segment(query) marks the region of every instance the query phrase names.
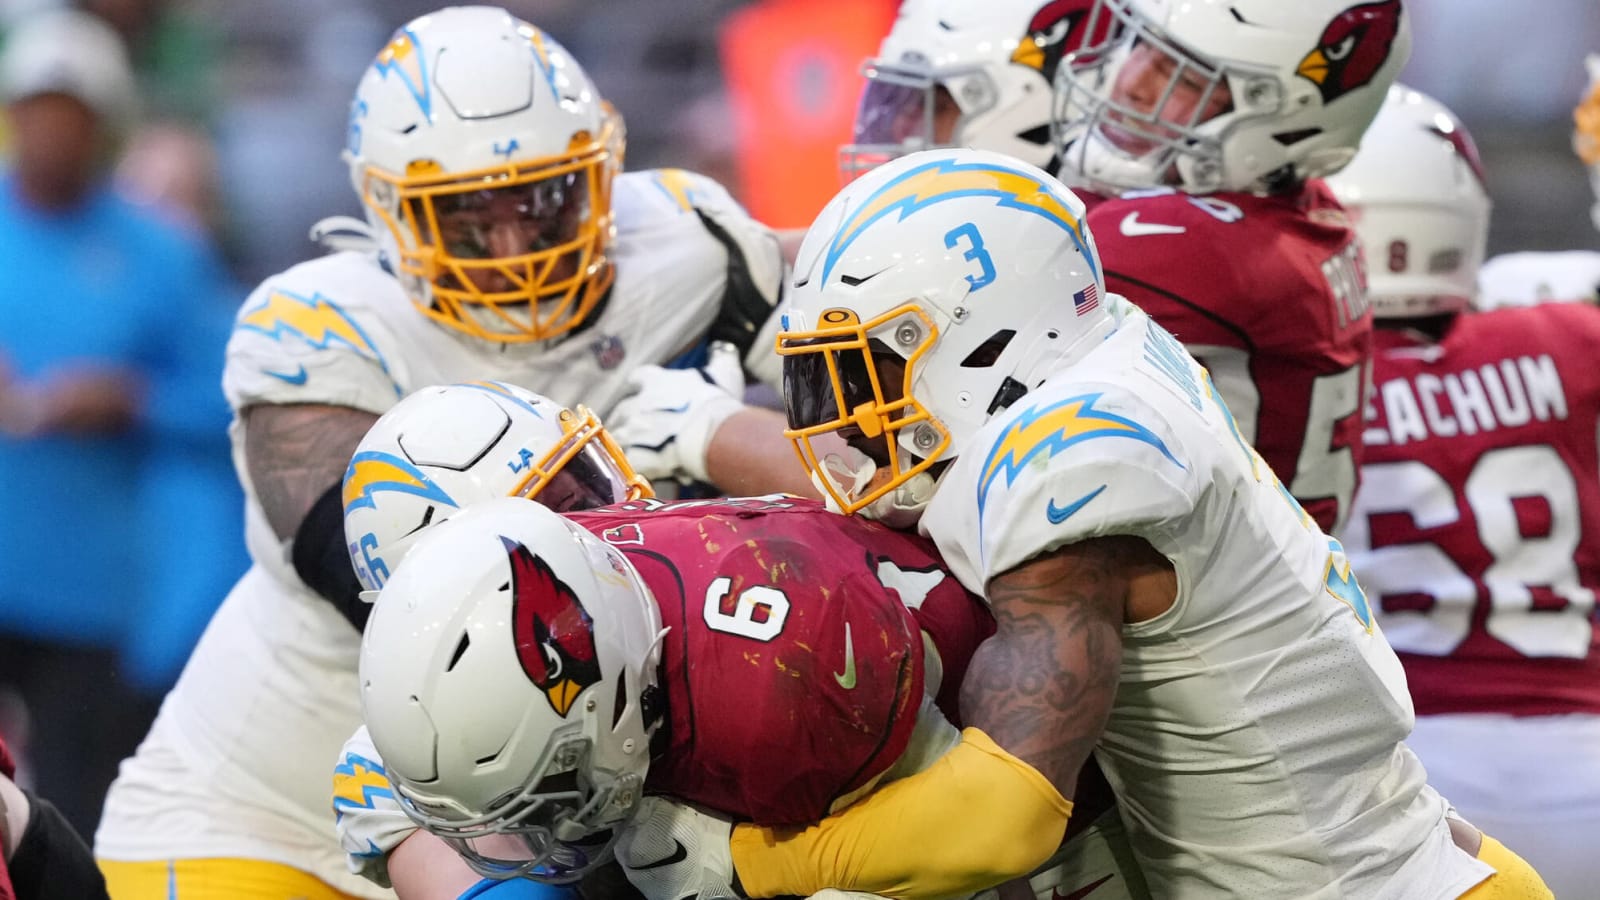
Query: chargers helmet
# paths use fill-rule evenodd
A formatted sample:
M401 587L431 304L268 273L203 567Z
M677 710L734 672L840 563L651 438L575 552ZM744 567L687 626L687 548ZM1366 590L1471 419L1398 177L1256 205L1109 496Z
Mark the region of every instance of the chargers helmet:
M622 452L592 412L581 406L571 411L538 394L503 382L483 382L427 387L408 395L375 422L358 446L344 476L343 493L345 535L353 563L364 589L379 590L422 530L473 503L490 498L512 496L533 499L558 511L589 508L653 495L648 482L633 472Z
M607 252L613 236L611 191L623 157L622 123L575 60L557 42L532 25L494 7L451 7L421 17L399 29L362 77L351 105L346 159L355 188L387 260L416 306L432 320L479 338L505 343L543 340L575 329L592 311L615 277Z
M806 235L795 269L796 279L778 342L791 437L812 477L836 507L901 523L917 516L931 497L935 463L955 457L985 420L1039 384L1053 369L1082 355L1114 327L1097 250L1085 223L1083 203L1060 182L1038 168L992 151L942 149L913 153L881 166L849 185L828 204ZM814 440L826 433L844 438L861 458L826 452Z

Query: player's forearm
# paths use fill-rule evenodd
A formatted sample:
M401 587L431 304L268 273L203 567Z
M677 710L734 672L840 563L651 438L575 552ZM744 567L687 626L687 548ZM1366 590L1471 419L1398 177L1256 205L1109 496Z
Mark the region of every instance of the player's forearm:
M927 770L891 783L839 813L805 829L780 829L741 825L734 829L731 846L735 868L746 894L753 897L806 896L829 886L911 900L964 896L1029 873L1060 845L1072 807L1036 770L1002 750L975 728L966 730L959 744Z
M272 404L249 407L245 413L246 461L252 487L277 537L287 540L294 536L312 505L342 478L354 451L377 417L372 413L348 407L311 404Z
M731 496L748 496L779 492L814 498L820 497L794 450L793 444L783 435L785 420L781 413L759 407L746 407L725 420L714 433L706 451L706 467L712 483Z
M962 684L961 704L964 721L986 732L995 742L1042 773L1066 797L1074 796L1077 777L1104 728L1116 691L1121 661L1121 630L1127 585L1119 543L1130 539L1106 538L1069 546L1034 559L991 580L987 590L998 631L976 651Z

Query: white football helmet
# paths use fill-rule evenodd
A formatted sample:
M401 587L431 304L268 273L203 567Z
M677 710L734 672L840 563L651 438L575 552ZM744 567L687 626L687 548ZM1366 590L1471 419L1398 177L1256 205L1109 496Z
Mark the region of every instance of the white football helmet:
M934 463L955 457L985 420L1042 382L1053 369L1082 355L1114 327L1095 243L1084 221L1084 205L1069 189L1040 169L988 150L944 149L910 154L879 167L843 189L824 209L805 237L777 350L784 358L784 391L791 437L817 484L842 512L861 511L903 527L931 499ZM836 432L869 461L820 456L813 439Z
M1478 274L1484 259L1491 202L1485 187L1483 167L1470 135L1452 112L1438 101L1409 88L1395 84L1388 92L1388 99L1364 137L1360 152L1347 167L1326 181L1350 213L1364 250L1373 315L1379 318L1404 318L1458 312L1468 308L1476 294Z
M490 341L515 342L543 340L576 328L593 309L615 278L607 253L613 234L611 191L623 154L623 125L575 60L547 34L495 7L452 7L416 19L401 28L364 74L352 102L346 159L369 221L392 268L418 309L439 323Z
M614 831L641 799L652 737L665 709L657 687L662 626L655 599L620 552L553 511L509 497L480 503L430 530L395 573L363 633L359 670L364 717L401 805L417 823L452 844L473 868L487 877L572 882L608 858Z
M360 581L367 590L380 590L420 532L475 502L504 496L527 497L558 511L590 508L653 495L648 482L634 473L622 452L591 411L581 406L571 411L538 394L499 381L425 387L402 399L373 424L353 455L343 482L344 527L349 552Z
M1192 0L1095 0L1083 32L1106 40L1081 44L1057 69L1052 127L1063 180L1107 192L1169 184L1197 194L1225 190L1272 193L1339 170L1355 153L1362 135L1411 51L1410 22L1400 0Z
M1598 200L1591 208L1591 218L1595 228L1600 230L1600 54L1590 54L1586 59L1586 65L1590 78L1590 82L1583 98L1574 111L1574 123L1573 148L1587 168L1592 190Z
M868 169L906 153L941 147L968 147L1001 152L1047 169L1054 154L1049 135L1051 86L1057 66L1066 51L1084 40L1083 26L1094 0L1000 0L979 4L966 0L907 0L877 56L862 66L866 84L856 113L854 141L841 148L840 167L846 183ZM952 133L940 136L935 113L951 104L960 112Z

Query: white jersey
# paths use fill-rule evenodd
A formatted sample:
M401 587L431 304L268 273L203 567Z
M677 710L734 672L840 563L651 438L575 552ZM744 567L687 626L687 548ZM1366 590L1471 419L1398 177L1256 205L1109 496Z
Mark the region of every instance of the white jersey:
M772 347L784 266L775 237L752 219L713 181L676 170L624 174L615 184L614 207L618 231L611 253L618 274L609 296L579 331L541 345L498 345L438 326L418 312L375 256L349 252L318 258L267 280L243 303L227 353L223 387L236 412L256 404L321 403L383 413L411 390L434 384L491 379L522 385L568 405L583 402L603 415L618 401L632 365L669 363L713 334L741 336L751 371L771 379L779 370ZM278 862L306 870L342 891L371 898L390 895L347 872L334 829L328 768L360 721L357 667L359 636L332 605L302 585L249 484L238 416L232 428L234 458L247 492L247 543L254 563L216 613L139 752L124 764L111 791L95 844L99 857L128 861L232 856Z
M1240 435L1202 368L1169 333L1132 310L1104 342L984 425L944 476L921 522L953 572L976 593L996 575L1063 544L1111 534L1143 537L1174 564L1179 590L1174 606L1155 618L1125 627L1120 686L1096 755L1113 787L1152 895L1164 898L1455 898L1493 871L1454 846L1445 822L1446 802L1426 784L1422 765L1402 743L1414 718L1401 665L1379 631L1338 544L1319 530Z
M1546 302L1600 302L1600 252L1584 251L1518 252L1499 255L1488 260L1480 268L1478 281L1480 294L1477 307L1487 310L1510 306L1530 306Z

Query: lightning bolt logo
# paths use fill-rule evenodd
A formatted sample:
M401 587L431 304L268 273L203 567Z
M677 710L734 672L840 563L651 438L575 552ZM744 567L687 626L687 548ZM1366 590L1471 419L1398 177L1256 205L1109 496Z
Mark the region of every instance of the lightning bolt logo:
M676 203L681 211L687 212L693 208L692 194L694 185L689 173L679 169L662 169L654 177L657 187Z
M1050 458L1072 446L1093 439L1111 437L1136 440L1153 446L1180 468L1185 468L1154 432L1128 418L1094 408L1102 394L1096 393L1071 397L1044 407L1026 410L1010 422L994 445L984 464L977 488L977 499L981 520L988 490L1003 475L1008 487L1025 465L1040 454Z
M288 335L297 338L316 348L345 347L377 363L392 380L387 361L359 325L336 304L315 293L309 298L276 289L259 305L243 312L236 326L236 330L253 331L280 342ZM400 396L402 392L396 383L396 395Z
M459 506L441 488L411 463L391 454L375 451L355 453L344 476L342 498L346 516L358 507L375 508L374 494L386 491L409 494L452 507Z
M425 57L410 29L402 29L393 36L390 42L379 54L374 63L374 67L382 78L387 79L392 72L401 80L418 104L425 117L431 122L431 85L427 75Z
M561 97L557 90L555 78L555 69L550 58L543 34L538 28L527 28L527 36L533 49L534 56L537 64L553 97L559 102Z
M496 395L511 402L517 406L526 410L538 418L543 419L543 415L534 403L519 395L513 387L502 382L492 381L478 381L459 385L463 387L479 390Z
M318 348L342 344L371 359L382 361L381 356L364 332L340 307L318 294L308 298L279 290L272 292L262 304L242 314L237 328L259 332L280 342L285 334L295 336Z
M967 197L993 197L1000 206L1040 216L1065 230L1088 263L1093 274L1098 277L1098 261L1088 247L1083 225L1068 201L1034 175L990 163L960 163L947 159L924 164L899 175L873 193L841 226L830 243L825 260L823 279L827 279L833 267L846 250L869 226L889 215L898 213L897 221L903 221L915 213L945 200Z
M342 761L334 770L333 789L333 804L337 815L342 815L345 809L373 809L377 798L394 799L392 787L381 764L354 753L346 753Z

